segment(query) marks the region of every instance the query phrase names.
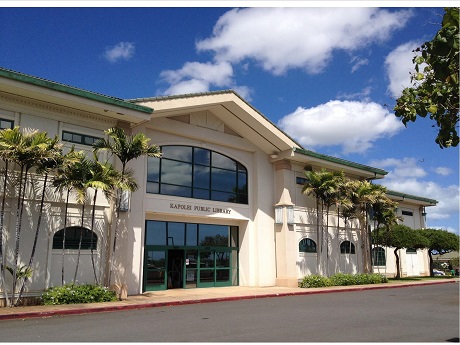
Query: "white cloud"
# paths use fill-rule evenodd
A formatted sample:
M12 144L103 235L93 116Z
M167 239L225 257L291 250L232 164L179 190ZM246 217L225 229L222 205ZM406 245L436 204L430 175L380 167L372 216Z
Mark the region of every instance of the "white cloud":
M161 79L170 84L170 87L161 93L165 95L204 92L209 91L210 86L214 86L224 88L232 86L233 82L232 78L233 74L233 68L228 62L212 63L186 62L180 70L170 70L162 71L160 75Z
M398 98L401 94L404 88L411 86L410 73L415 71L412 60L415 55L413 50L421 45L421 42L413 41L406 43L399 46L394 50L388 54L385 60L385 65L386 71L389 81L388 91L392 97Z
M369 96L371 93L372 89L371 87L367 87L365 88L359 92L348 94L350 93L339 93L337 96L338 99L353 100L360 100L364 102L370 102L370 98Z
M452 173L452 169L451 169L447 167L437 167L436 169L435 167L435 172L440 175L445 176L447 176L451 174Z
M113 63L118 61L121 60L128 60L133 56L135 49L134 44L130 42L121 42L112 47L107 47L104 55L107 60Z
M400 159L391 158L387 159L370 161L369 165L381 168L385 168L389 173L384 179L378 182L392 190L426 198L438 200L438 204L434 207L427 208L427 221L434 220L441 220L450 219L455 216L458 217L460 200L459 193L459 186L455 185L443 186L436 182L432 181L420 180L419 178L427 176L426 171L417 165L417 158L407 158Z
M353 65L351 71L351 73L353 73L358 70L361 66L364 66L368 64L369 62L369 60L367 59L363 59L356 56L355 56L351 59L350 63L354 64Z
M371 147L376 140L385 137L390 137L405 127L397 120L393 114L379 104L370 102L340 101L334 100L316 107L307 109L300 107L290 114L285 116L279 121L278 125L291 136L304 146L308 147L342 145L344 153L350 153L355 152L362 153Z
M392 179L399 180L402 178L416 178L425 177L427 174L425 170L417 165L417 159L405 157L406 158L400 159L390 158L382 160L375 160L368 163L372 166L378 167L384 169L393 168L385 178L386 179Z
M350 52L377 42L387 40L395 30L403 28L413 13L409 10L397 10L391 11L375 8L246 8L230 10L220 17L215 26L211 37L197 42L196 46L199 51L205 51L210 50L214 52L216 61L228 61L234 64L245 59L252 59L260 63L264 69L274 74L279 75L292 68L302 68L312 74L321 72L327 65L331 59L334 50L342 50Z

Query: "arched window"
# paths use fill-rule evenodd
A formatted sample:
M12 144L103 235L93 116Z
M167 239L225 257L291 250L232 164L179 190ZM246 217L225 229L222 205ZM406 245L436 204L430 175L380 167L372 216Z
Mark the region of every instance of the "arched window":
M185 146L161 146L162 158L148 158L147 193L170 195L191 198L247 204L248 200L248 182L247 169L240 163L219 153L199 147Z
M63 249L63 244L64 230L65 232L65 238L64 249L78 249L80 240L80 236L82 238L81 247L82 250L91 250L91 243L92 245L92 249L96 251L97 245L97 235L89 229L78 226L72 226L60 230L56 232L53 238L53 249ZM92 235L92 241L90 240Z
M316 253L316 244L312 239L308 238L303 238L299 243L299 252L310 253Z
M340 244L340 248L341 254L355 254L355 246L352 242L348 241L344 241Z
M376 248L372 248L372 257L373 265L376 266L384 266L386 265L386 261L385 252L384 248L380 247L374 247Z

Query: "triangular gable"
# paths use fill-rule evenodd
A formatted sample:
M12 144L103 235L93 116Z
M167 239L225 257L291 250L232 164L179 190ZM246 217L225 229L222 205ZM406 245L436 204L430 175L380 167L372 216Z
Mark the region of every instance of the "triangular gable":
M146 98L130 100L128 101L155 109L151 119L157 119L162 117L175 118L178 120L186 121L185 114L190 116L190 124L208 128L223 126L219 130L232 135L236 134L241 137L249 141L267 154L288 150L300 146L286 134L278 128L269 120L245 101L232 90L196 94L162 97Z

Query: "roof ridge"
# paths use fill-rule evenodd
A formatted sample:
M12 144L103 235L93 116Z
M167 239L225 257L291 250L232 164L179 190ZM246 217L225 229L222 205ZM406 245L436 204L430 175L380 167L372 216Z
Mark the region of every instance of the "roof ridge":
M348 160L316 152L311 150L300 148L293 148L293 150L300 153L318 158L323 159L336 163L342 164L360 169L365 170L387 176L388 172L382 169L376 168L366 165Z
M429 198L418 196L411 194L405 193L387 189L387 194L391 194L389 195L404 197L416 200L429 202L430 203L437 204L438 202L437 200Z

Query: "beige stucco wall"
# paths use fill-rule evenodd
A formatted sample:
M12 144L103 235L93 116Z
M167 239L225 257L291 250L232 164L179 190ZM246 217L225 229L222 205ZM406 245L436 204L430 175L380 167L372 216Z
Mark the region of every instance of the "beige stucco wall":
M97 117L92 114L66 109L45 102L26 100L18 96L12 96L4 97L0 92L0 117L14 121L16 126L47 132L52 139L56 134L61 139L62 130L66 130L99 137L103 136L103 130L115 125L115 121ZM65 194L57 193L54 188L50 187L46 195L44 208L33 266L33 273L30 283L27 287L25 295L39 293L49 286L61 285L61 270L62 250L52 250L52 241L54 233L64 227ZM26 192L26 200L20 239L20 252L18 260L20 266L28 264L30 258L38 216L43 178L34 179L34 188L29 183ZM17 202L13 190L10 186L6 204L4 246L5 263L11 264L14 257L15 231ZM108 210L109 204L100 193L97 201L95 230L101 245L106 239L107 222L110 217ZM94 281L93 277L91 263L88 267L88 253L82 253L79 272L76 279L81 283ZM69 283L73 278L77 251L65 250L65 282ZM72 195L70 199L70 204L67 226L80 225L81 217L81 207L75 205L75 199ZM84 226L90 228L91 207L87 205L84 220ZM92 148L81 145L75 145L76 150L84 150L90 154ZM104 246L100 245L95 256L100 257L104 255ZM6 277L7 286L11 287L11 275L7 272ZM102 277L101 265L97 261L98 275ZM92 199L92 192L90 191L87 199Z
M240 137L219 132L213 129L202 127L162 118L134 128L133 133L142 132L157 145L185 145L201 147L224 154L244 165L248 169L249 205L236 204L206 200L202 200L146 193L147 159L142 157L131 163L129 167L134 170L140 188L132 196L127 225L128 229L125 243L120 244L119 262L125 262L125 276L120 278L122 284L127 284L129 294L138 293L142 291L143 257L143 248L145 228L145 220L172 220L177 221L232 225L239 226L240 251L239 256L239 283L243 286L275 286L276 271L275 266L275 249L273 227L274 204L273 195L273 168L266 155L253 145ZM176 209L170 205L183 205L183 209ZM219 212L218 209L226 209L228 213ZM208 208L212 211L203 211Z

